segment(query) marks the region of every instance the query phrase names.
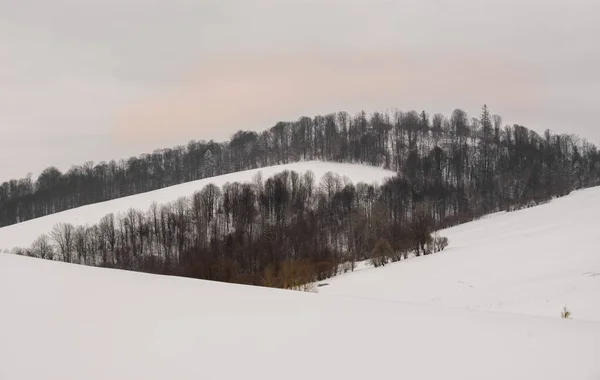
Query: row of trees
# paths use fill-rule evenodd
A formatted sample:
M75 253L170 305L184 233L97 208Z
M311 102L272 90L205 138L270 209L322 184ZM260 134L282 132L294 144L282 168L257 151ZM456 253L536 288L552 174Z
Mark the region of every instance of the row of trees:
M330 172L318 183L310 171L302 175L286 171L263 181L258 175L252 183L229 183L220 188L210 184L190 198L182 198L173 203L159 206L155 204L145 212L132 209L122 215L107 215L97 225L89 226L56 225L52 231L36 240L32 246L17 253L48 259L84 264L231 282L289 288L296 288L333 275L342 270L352 270L356 261L371 258L374 265L378 266L405 258L411 253L423 255L442 250L448 241L431 235L433 231L446 223L453 212L441 213L426 201L402 205L388 195L403 193L398 187L403 180L390 180L381 185L354 184Z
M461 109L454 110L449 118L439 114L429 115L415 111L350 115L344 112L311 118L303 117L294 122L281 122L264 132L239 131L226 143L192 141L185 147L181 146L115 162L76 166L64 174L53 167L44 170L34 182L31 177L8 181L0 185L0 227L87 204L135 194L198 179L231 172L302 160L321 160L363 163L387 168L398 171L403 193L392 196L411 199L413 205L426 198L433 199L437 212L443 214L452 209L452 215L477 214L566 194L575 189L599 184L600 154L595 146L572 135L556 135L546 131L543 136L520 125L503 126L501 118L484 107L479 118L471 118Z

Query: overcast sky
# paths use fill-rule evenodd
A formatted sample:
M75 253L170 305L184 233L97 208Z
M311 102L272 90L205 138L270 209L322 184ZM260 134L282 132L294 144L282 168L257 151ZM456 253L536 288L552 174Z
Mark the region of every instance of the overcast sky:
M600 75L600 22L600 2L596 0L337 0L205 0L0 0L0 182L54 165L65 171L73 164L122 158L184 143L191 139L223 140L239 129L265 130L279 121L334 111L384 111L395 107L448 114L457 107L477 117L484 102L507 123L518 123L542 132L546 128L563 133L575 133L600 145L599 111Z

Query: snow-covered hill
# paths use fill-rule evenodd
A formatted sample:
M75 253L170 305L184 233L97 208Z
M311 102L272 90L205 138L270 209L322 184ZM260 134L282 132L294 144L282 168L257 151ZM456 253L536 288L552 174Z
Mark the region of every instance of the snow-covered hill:
M421 305L377 300L380 294L372 294L365 299L322 294L313 294L150 275L73 265L5 254L0 256L0 380L37 380L194 379L281 379L292 380L325 379L507 379L599 379L600 323L466 310L428 304ZM470 263L473 272L486 267L486 262ZM457 249L447 252L461 262L461 253ZM431 262L440 259L439 273L447 262L439 257L431 257ZM417 283L404 292L416 291Z
M204 179L153 191L81 207L12 225L0 229L0 251L17 247L29 247L33 241L41 235L50 231L56 223L63 222L78 225L95 224L104 216L110 213L116 214L125 212L131 208L146 211L155 201L159 204L171 202L181 197L188 197L210 183L221 186L228 182L250 182L259 171L265 179L285 170L301 173L312 171L318 182L328 172L333 172L343 177L347 177L354 183L363 182L367 183L380 182L386 178L394 176L395 172L375 167L356 164L348 164L313 161L267 167L222 175Z
M231 379L417 379L600 379L600 188L582 190L538 207L510 213L500 213L440 232L451 240L446 251L374 269L368 268L329 279L317 294L244 286L79 266L0 253L0 380L49 379ZM74 223L91 223L108 212L119 212L131 207L144 208L154 201L169 201L193 192L206 183L250 180L255 172L244 172L228 178L219 177L154 192L61 213L62 217L31 228L33 221L0 230L0 241L18 233L38 236L58 220ZM369 167L307 163L293 170L311 169L319 177L329 170L348 175L353 181L377 181L391 173ZM564 305L572 312L572 320L559 318ZM283 167L261 169L265 176L279 172Z
M564 305L570 310L574 319L600 321L600 187L575 192L544 205L510 213L499 213L439 232L450 239L450 246L442 252L389 265L383 268L361 270L326 281L329 285L320 289L321 293L329 295L359 297L396 302L405 302L553 317L559 317Z

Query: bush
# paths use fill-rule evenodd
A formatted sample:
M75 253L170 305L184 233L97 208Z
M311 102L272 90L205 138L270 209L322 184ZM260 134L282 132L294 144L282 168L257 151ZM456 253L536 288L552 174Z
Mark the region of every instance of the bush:
M293 290L307 292L314 293L318 293L318 287L312 282L308 283L306 283L290 288Z
M448 238L439 236L436 232L436 234L433 239L432 243L434 252L439 252L444 250L449 244L449 242Z
M340 270L342 273L346 273L353 270L353 265L354 263L350 261L346 262L345 262L340 265Z
M371 262L374 267L385 266L388 262L389 258L392 253L392 248L388 240L383 238L380 238L375 245L371 253Z
M263 285L263 286L268 287L275 287L276 283L276 272L274 267L273 264L270 264L265 267L264 271L264 275L262 279Z
M571 317L571 312L566 308L568 307L564 306L563 311L561 313L561 318L566 319L570 319Z

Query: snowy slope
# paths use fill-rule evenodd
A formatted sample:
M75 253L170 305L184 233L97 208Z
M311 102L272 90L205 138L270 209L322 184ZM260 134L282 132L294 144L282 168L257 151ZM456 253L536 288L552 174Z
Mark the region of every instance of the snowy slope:
M371 268L337 277L326 282L331 285L319 289L321 293L329 295L343 295L398 302L409 302L553 317L557 318L565 304L572 313L573 319L600 321L600 187L578 191L544 205L515 212L494 214L477 221L461 225L440 232L450 239L450 245L445 251L429 256L411 259L376 269Z
M380 182L385 178L394 176L395 172L375 167L355 164L347 164L313 161L267 167L223 175L200 180L140 194L85 206L46 216L10 226L0 228L0 250L18 247L29 247L33 241L41 235L50 231L57 222L66 222L75 225L95 224L104 216L110 213L118 214L132 208L144 211L148 210L154 201L160 204L174 201L181 197L188 197L208 184L212 183L220 187L228 182L250 182L259 171L265 179L285 170L294 171L302 174L310 170L314 173L316 181L320 181L325 174L331 171L343 177L347 176L353 183L363 182L367 183Z
M263 379L305 380L310 379L503 379L579 379L600 379L600 323L464 310L430 305L419 305L260 288L93 268L10 255L0 253L0 380L68 380Z

